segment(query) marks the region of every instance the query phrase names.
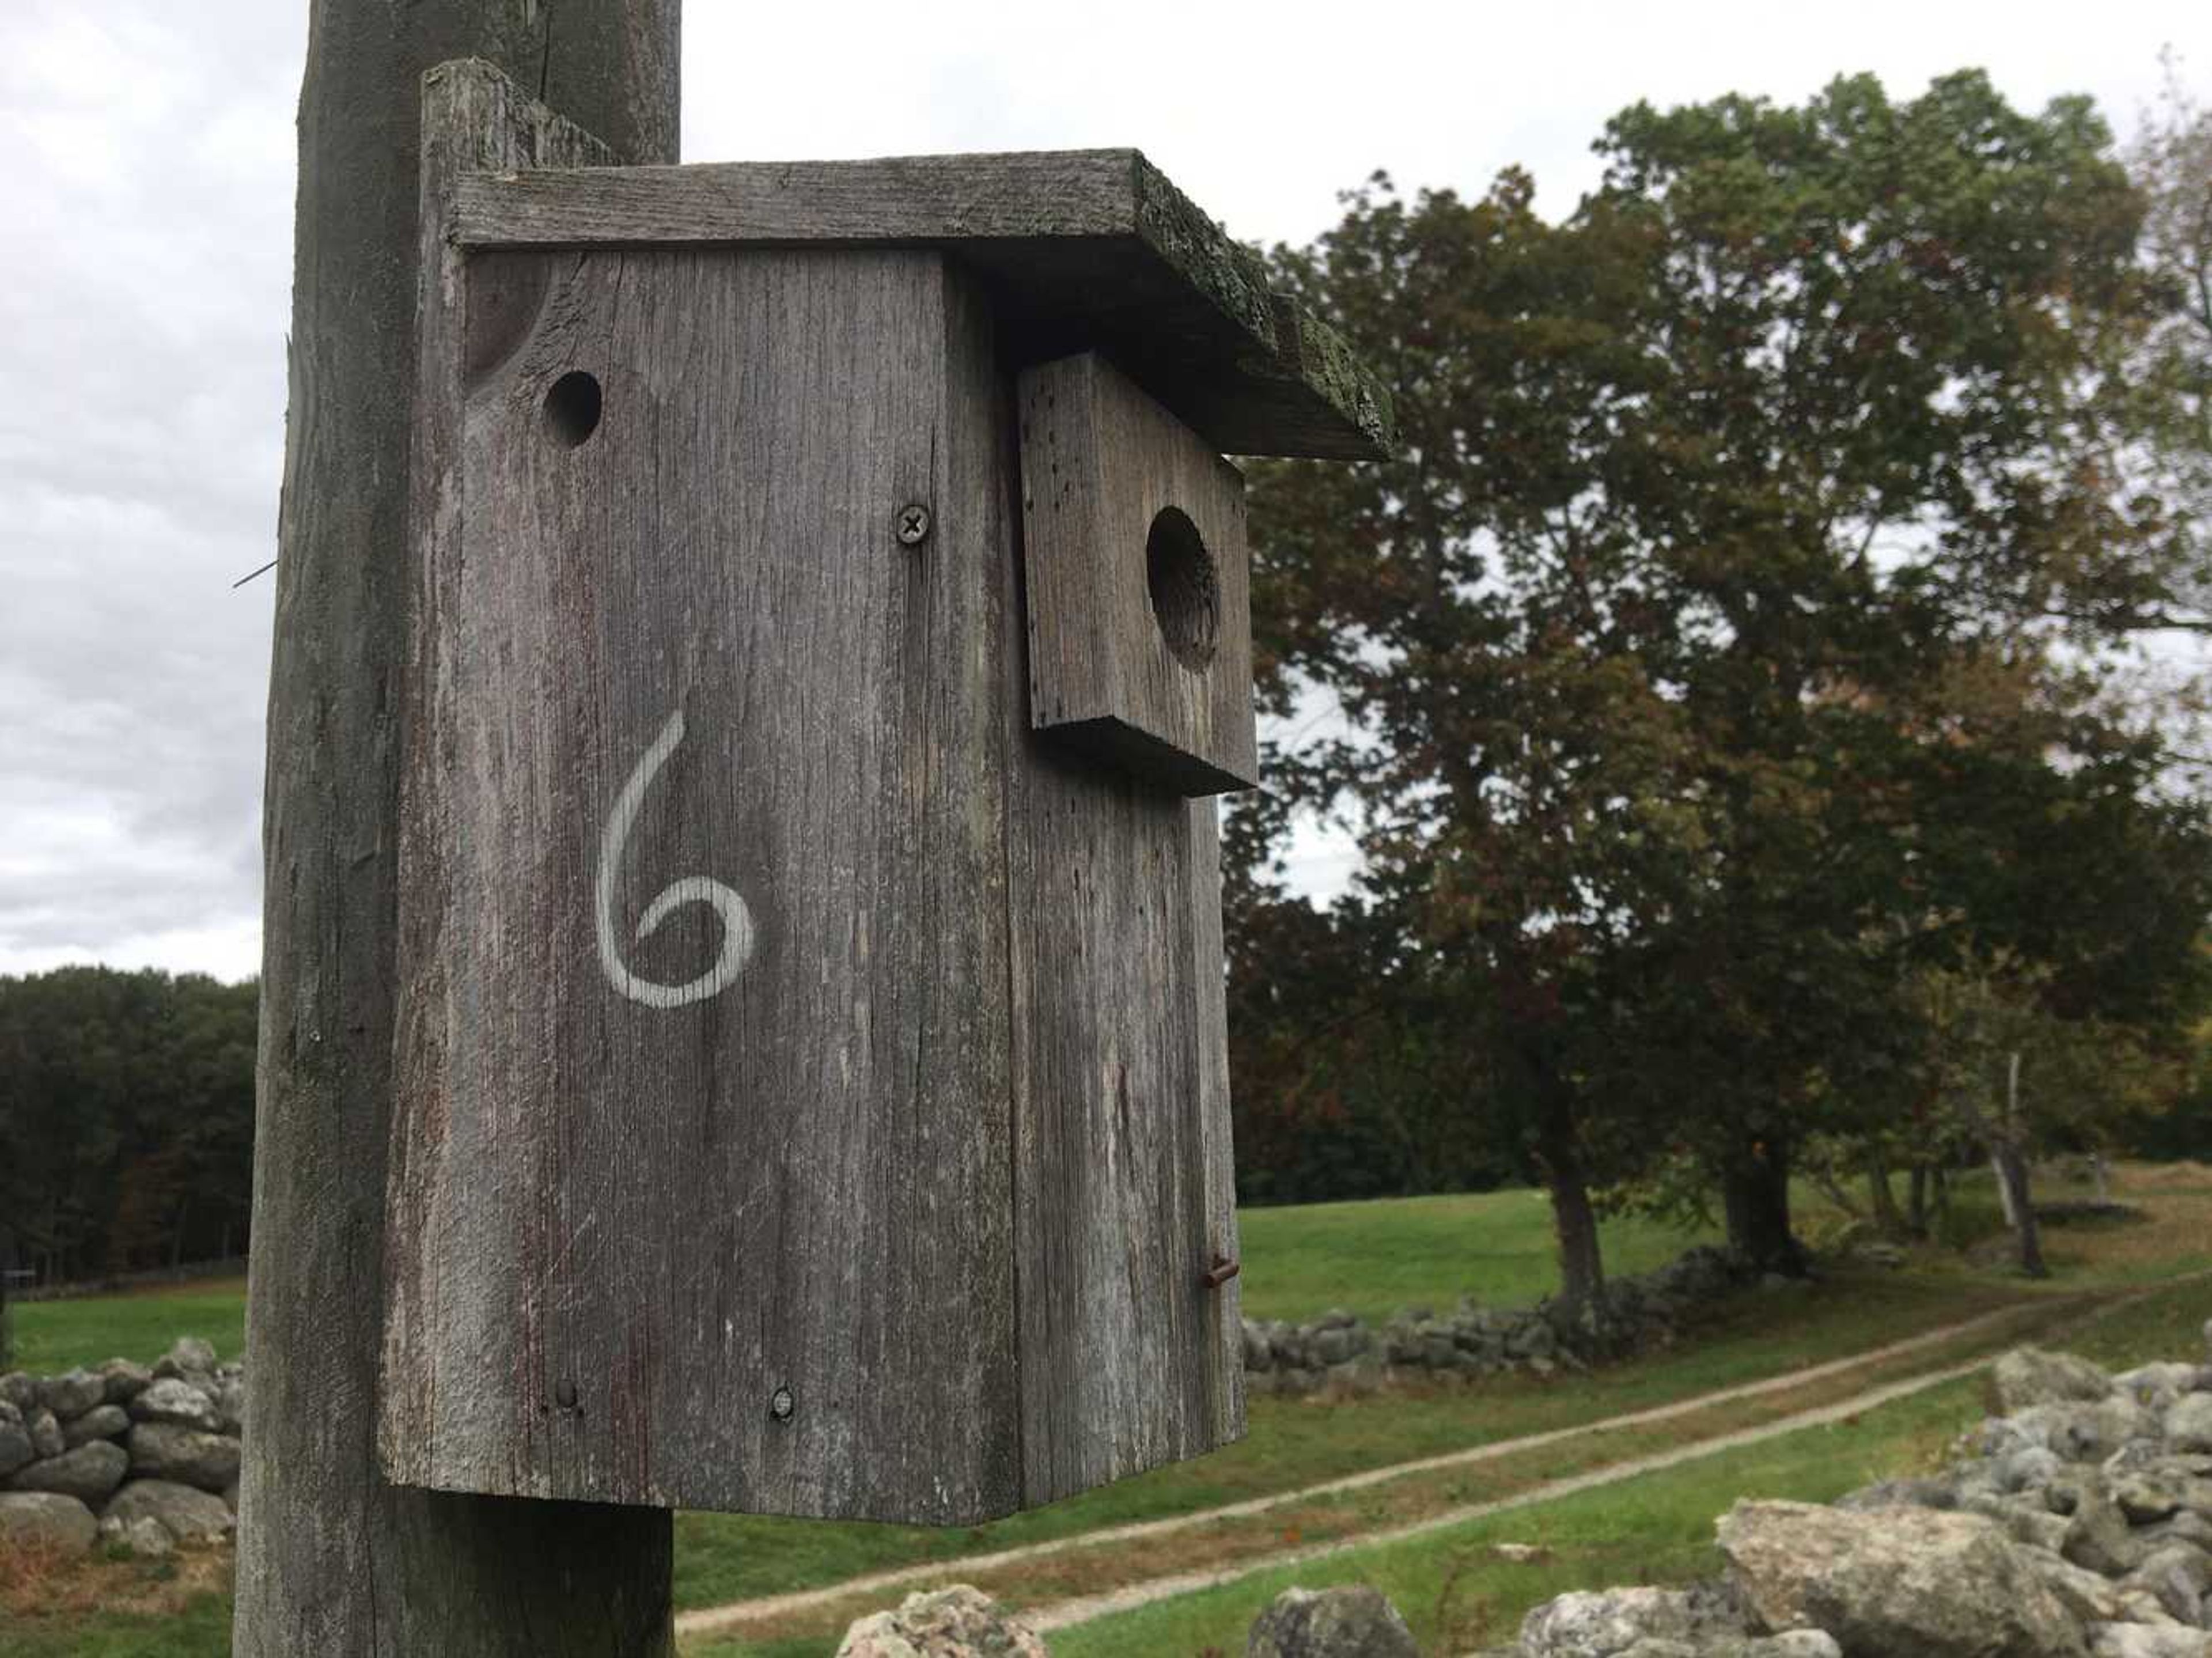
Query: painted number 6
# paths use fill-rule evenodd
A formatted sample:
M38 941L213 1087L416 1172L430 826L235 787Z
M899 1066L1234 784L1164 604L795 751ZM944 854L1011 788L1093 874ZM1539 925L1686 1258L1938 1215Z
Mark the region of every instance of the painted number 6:
M603 833L595 887L598 945L601 965L611 985L624 997L656 1009L671 1009L711 998L732 984L752 953L755 934L752 920L743 897L728 884L699 874L680 878L660 892L639 917L632 943L643 942L676 910L687 903L706 903L714 909L722 932L718 959L702 975L677 985L662 984L637 975L624 963L616 921L616 889L623 852L647 788L685 736L684 714L679 708L641 757L617 799Z

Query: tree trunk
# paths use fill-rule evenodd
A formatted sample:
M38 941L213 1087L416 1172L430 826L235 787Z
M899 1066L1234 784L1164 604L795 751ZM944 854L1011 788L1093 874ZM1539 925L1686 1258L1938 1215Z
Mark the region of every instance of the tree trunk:
M2018 1238L2021 1268L2029 1276L2040 1278L2050 1275L2040 1250L2039 1229L2031 1199L2028 1163L2016 1145L2002 1141L1993 1153L1999 1181Z
M1870 1205L1876 1226L1887 1236L1895 1237L1903 1234L1905 1229L1892 1184L1888 1166L1879 1148L1869 1147L1866 1164Z
M1729 1244L1761 1272L1802 1277L1808 1262L1791 1230L1787 1157L1778 1145L1762 1142L1732 1161L1723 1171L1722 1187Z
M1602 1260L1595 1215L1570 1110L1562 1103L1547 1104L1539 1135L1539 1148L1552 1209L1560 1272L1559 1300L1577 1310L1590 1303L1604 1287Z
M1929 1169L1926 1163L1916 1161L1911 1169L1909 1180L1907 1219L1911 1236L1924 1240L1929 1235Z
M380 1475L374 1437L393 1002L395 783L410 594L408 471L418 252L418 138L422 74L441 60L474 56L502 67L629 161L673 161L677 151L678 0L313 0L301 101L290 372L264 797L264 936L248 1327L255 1374L241 1485L234 1650L246 1658L299 1655L632 1655L670 1652L671 1521L665 1512L460 1496L390 1486Z
M2019 1089L2022 1055L2017 1051L2009 1054L2003 1131L1997 1138L1993 1154L2008 1220L2018 1234L2021 1269L2032 1278L2049 1276L2040 1251L2039 1235L2030 1193L2028 1164L2021 1147L2019 1128Z
M2020 1223L2019 1212L2012 1185L2008 1177L2002 1151L1993 1144L1990 1155L1990 1161L2005 1224L2009 1229L2017 1229Z

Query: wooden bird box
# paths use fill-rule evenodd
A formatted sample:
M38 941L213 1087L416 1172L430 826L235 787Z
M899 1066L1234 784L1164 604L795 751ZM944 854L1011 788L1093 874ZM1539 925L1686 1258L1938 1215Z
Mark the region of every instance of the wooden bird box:
M1387 404L1331 337L1268 291L1260 267L1132 150L810 164L456 173L442 136L474 123L540 132L554 119L483 64L437 70L426 88L425 252L416 489L415 657L404 699L398 1106L391 1159L381 1448L391 1478L441 1490L944 1524L999 1515L1234 1440L1243 1425L1214 794L1255 780L1243 479L1221 452L1373 456L1388 437Z

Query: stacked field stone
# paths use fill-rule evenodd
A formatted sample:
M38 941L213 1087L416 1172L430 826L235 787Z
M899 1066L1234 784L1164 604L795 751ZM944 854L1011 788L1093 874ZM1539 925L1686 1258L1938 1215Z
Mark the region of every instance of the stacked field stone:
M1773 1293L1792 1292L1809 1287L1804 1279L1764 1278L1738 1254L1702 1245L1650 1274L1612 1279L1594 1300L1576 1309L1550 1298L1528 1308L1493 1310L1464 1299L1455 1312L1440 1316L1426 1308L1401 1311L1378 1332L1347 1311L1334 1310L1309 1325L1245 1320L1242 1333L1248 1388L1255 1394L1365 1394L1390 1381L1446 1379L1522 1371L1542 1377L1670 1345L1698 1315L1723 1297L1756 1283Z
M234 1529L246 1394L243 1364L219 1363L209 1343L185 1337L151 1369L122 1359L46 1378L16 1372L0 1377L0 1549L23 1539L80 1550L105 1537L142 1554L163 1555L179 1544L219 1540Z
M1716 1526L1727 1577L1682 1589L1642 1588L1568 1594L1532 1610L1515 1643L1478 1658L2212 1658L2212 1323L2206 1324L2203 1360L2151 1363L2115 1376L2078 1357L2023 1347L1995 1364L1990 1382L2001 1413L1967 1435L1941 1473L1882 1481L1829 1505L1741 1500Z

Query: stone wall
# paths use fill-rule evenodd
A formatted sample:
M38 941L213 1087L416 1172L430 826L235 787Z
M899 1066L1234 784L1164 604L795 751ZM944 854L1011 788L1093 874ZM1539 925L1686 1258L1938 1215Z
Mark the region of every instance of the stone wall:
M1681 1590L1645 1588L1569 1594L1531 1610L1515 1644L1486 1658L2212 1658L2212 1322L2206 1325L2204 1361L2149 1364L2114 1376L2079 1357L2021 1348L2004 1356L1991 1372L1999 1414L1966 1436L1940 1474L1884 1481L1827 1505L1741 1500L1717 1525L1727 1577Z
M209 1343L186 1337L150 1369L121 1359L51 1377L14 1373L0 1377L0 1541L33 1537L67 1548L85 1549L103 1537L142 1554L164 1555L179 1543L218 1540L234 1530L246 1392L242 1364L218 1363Z
M1548 1297L1534 1307L1508 1310L1485 1309L1466 1299L1448 1316L1421 1308L1401 1313L1377 1331L1347 1312L1332 1311L1310 1325L1245 1320L1243 1333L1248 1389L1254 1393L1295 1395L1324 1392L1364 1393L1393 1380L1432 1380L1524 1371L1543 1376L1669 1345L1711 1303L1758 1281L1779 1294L1804 1286L1802 1280L1764 1279L1740 1257L1721 1248L1701 1245L1653 1273L1612 1280L1595 1302L1577 1312Z

